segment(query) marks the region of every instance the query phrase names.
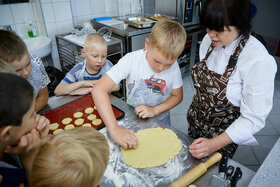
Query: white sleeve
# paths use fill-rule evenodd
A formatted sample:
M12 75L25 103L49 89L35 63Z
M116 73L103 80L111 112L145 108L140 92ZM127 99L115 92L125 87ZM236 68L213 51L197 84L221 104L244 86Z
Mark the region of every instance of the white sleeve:
M129 63L134 60L131 60L131 56L131 53L127 54L123 57L108 71L106 73L114 82L115 84L119 84L121 81L122 80L128 77L128 76L131 71L131 64L133 63Z
M176 60L175 64L176 62L172 77L173 84L172 85L172 89L176 89L181 87L183 84L181 72L178 64Z
M273 103L274 81L275 76L277 68L275 61L272 56L264 58L260 57L258 54L254 60L258 61L251 66L247 71L242 72L243 86L242 97L240 105L240 110L241 114L239 118L232 123L226 130L226 134L227 133L234 143L241 145L254 145L258 144L256 140L253 135L262 129L265 125L265 121L272 107Z
M200 61L205 58L205 56L209 47L210 46L212 41L211 40L208 34L206 34L203 39L201 45L200 44L199 55Z

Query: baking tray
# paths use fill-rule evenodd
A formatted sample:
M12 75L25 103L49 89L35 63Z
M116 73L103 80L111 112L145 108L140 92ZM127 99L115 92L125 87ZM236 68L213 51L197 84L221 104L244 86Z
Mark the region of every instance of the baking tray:
M51 124L54 123L58 123L59 125L58 129L64 129L65 125L62 124L62 120L67 117L73 118L72 119L71 125L72 124L76 127L81 127L81 125L78 125L80 126L74 124L74 120L77 119L72 116L76 112L82 112L83 114L82 118L84 119L84 123L90 123L92 127L98 130L99 130L105 127L105 125L103 121L103 119L101 124L97 126L93 125L92 125L91 121L87 119L87 116L91 114L87 114L84 112L86 108L90 107L94 108L95 105L91 94L82 97L78 99L64 105L60 106L60 107L53 110L42 115L49 119ZM114 114L115 115L117 120L123 118L125 114L123 111L116 107L117 106L112 105L113 110ZM92 114L96 114L96 119L101 119L100 115L99 114L95 108ZM53 134L53 130L49 130L49 134Z
M148 28L153 26L153 24L157 21L149 19L145 17L137 16L139 17L131 17L127 18L127 22L129 26L130 25L137 28Z
M157 21L165 19L172 20L177 20L177 18L170 16L159 14L153 14L151 15L146 15L145 17L149 19Z

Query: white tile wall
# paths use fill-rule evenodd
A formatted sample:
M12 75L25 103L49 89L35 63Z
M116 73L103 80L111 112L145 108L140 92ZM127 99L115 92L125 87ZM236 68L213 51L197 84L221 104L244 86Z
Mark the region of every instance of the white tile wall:
M14 24L14 22L11 10L10 5L0 5L0 24L1 26L5 25L9 25Z
M25 23L29 21L29 20L34 21L35 21L35 16L33 10L32 4L30 3L21 3L17 4L10 5L11 7L11 8L14 20L16 24L21 23Z
M53 3L53 7L55 19L57 21L61 21L72 20L72 15L71 8L69 0L68 2L61 2Z
M51 3L44 3L46 4L42 4L42 9L45 20L45 23L50 23L55 22L54 11L53 12L53 7Z

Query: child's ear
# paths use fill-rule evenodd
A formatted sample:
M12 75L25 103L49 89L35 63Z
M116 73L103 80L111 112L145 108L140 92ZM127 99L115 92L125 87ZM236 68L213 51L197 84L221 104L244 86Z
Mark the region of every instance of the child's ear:
M145 48L147 51L149 44L149 38L146 38L145 41Z
M81 49L81 53L83 57L84 59L85 57L85 50L83 49Z
M12 126L4 126L6 127L2 127L0 130L0 140L4 142L7 142L10 138Z

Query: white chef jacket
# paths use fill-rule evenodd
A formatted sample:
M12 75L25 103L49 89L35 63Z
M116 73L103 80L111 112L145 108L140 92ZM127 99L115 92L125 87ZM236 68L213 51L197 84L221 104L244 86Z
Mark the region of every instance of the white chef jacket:
M275 59L269 54L264 46L255 37L251 36L243 49L237 61L236 69L229 79L226 94L228 100L235 106L240 107L240 117L233 122L225 131L234 143L241 145L255 145L259 143L256 140L253 135L262 129L265 125L265 121L273 105L274 80L277 69ZM241 36L223 49L223 47L215 47L211 54L206 62L208 69L220 74L224 73L230 57L233 53L237 45L241 38ZM201 44L199 53L201 61L204 58L211 43L211 39L207 33Z

